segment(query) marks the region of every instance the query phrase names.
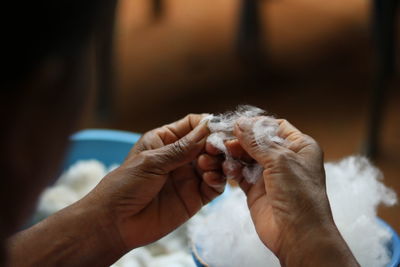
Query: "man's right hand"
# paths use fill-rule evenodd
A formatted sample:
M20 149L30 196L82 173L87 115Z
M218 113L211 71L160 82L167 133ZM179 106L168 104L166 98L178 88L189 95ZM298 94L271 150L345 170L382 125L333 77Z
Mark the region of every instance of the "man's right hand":
M243 178L240 165L236 169L224 168L226 176L233 177L238 181L240 186L246 194L251 216L258 234L263 243L279 258L283 266L358 266L357 262L343 239L334 223L326 191L324 166L323 165L323 153L318 144L310 137L301 132L285 120L278 120L279 127L277 135L284 140L282 145L264 139L262 145L257 142L253 132L253 125L259 118L240 118L235 126L234 134L238 139L226 142L227 147L233 157L245 161L251 159L256 161L264 167L263 178L258 180L255 184L250 184ZM208 145L207 152L214 155L218 152Z

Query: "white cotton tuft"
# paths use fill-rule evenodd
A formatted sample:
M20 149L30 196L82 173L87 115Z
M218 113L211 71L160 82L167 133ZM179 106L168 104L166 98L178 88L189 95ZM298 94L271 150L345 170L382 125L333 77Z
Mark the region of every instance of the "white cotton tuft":
M75 202L79 199L78 194L67 186L63 185L59 185L45 190L42 194L39 200L39 204L37 210L38 219L47 217L49 215L70 205Z
M225 141L235 139L233 132L236 121L240 118L253 118L267 114L264 110L250 105L242 105L237 107L236 111L232 111L217 115L208 115L203 120L208 120L208 127L211 133L207 140L207 142L211 144L225 154L226 158L231 163L234 161L227 150L225 145ZM258 144L265 147L269 145L270 142L274 142L282 145L284 140L277 136L278 124L274 118L270 116L265 116L254 123L253 130L254 136ZM252 165L244 167L243 174L246 180L250 183L254 183L259 179L262 168L257 164L252 164Z
M232 133L236 122L239 118L243 117L247 118L251 118L263 115L267 112L259 108L253 106L247 105L241 105L237 107L236 111L230 111L222 114L214 115L210 115L206 116L203 120L208 120L208 127L212 133L222 132L226 134L226 138L234 138Z
M391 237L389 232L378 223L377 218L377 208L379 204L393 205L397 202L396 193L392 190L386 187L382 182L383 176L381 172L369 162L366 158L353 156L345 159L337 163L327 163L325 166L327 177L327 190L335 222L344 238L348 244L361 266L384 266L389 260L389 254L386 245Z
M224 132L212 132L207 139L207 142L211 144L216 148L223 152L226 155L228 155L228 152L224 143L224 141L229 140L233 139L232 138L231 136Z
M81 198L94 188L94 187L106 174L108 172L105 166L100 162L96 160L90 160L86 161L79 161L67 170L67 172L62 175L57 182L57 184L62 184L69 187L70 189L75 191L78 195Z
M383 185L381 173L364 158L358 157L349 157L337 163L329 163L325 164L328 196L331 204L333 216L337 226L356 258L363 267L385 267L390 260L390 253L387 246L391 239L391 233L378 222L376 214L377 206L382 203L388 205L396 204L396 193ZM272 252L265 247L259 239L253 225L248 209L245 196L239 188L230 188L219 201L209 207L203 215L199 215L190 221L189 234L199 251L202 259L212 267L239 267L244 266L261 267L270 266L268 267L280 266L279 262Z
M245 166L242 171L242 174L243 176L249 183L254 184L261 178L262 178L262 176L264 169L260 164L250 164L252 165Z
M245 266L258 267L267 267L280 266L279 262L275 255L269 250L265 246L260 240L255 230L254 225L250 217L249 211L244 193L239 188L229 188L219 201L206 207L205 213L194 216L189 222L188 233L199 252L201 257L209 266L216 267L241 267Z
M235 160L231 157L227 157L225 160L224 164L224 168L227 172L228 173L226 178L228 179L232 179L233 177L228 176L236 170L242 167L241 163L236 160Z
M253 131L255 139L258 145L262 147L268 147L269 143L272 142L280 144L284 144L284 140L277 135L277 133L279 126L278 122L272 117L263 117L255 122L253 127Z
M105 176L108 171L102 163L96 160L86 160L84 161L79 161L76 163L63 173L54 185L46 189L42 194L39 200L38 208L39 218L46 217L55 212L65 207L70 205L83 197L96 186L101 179Z

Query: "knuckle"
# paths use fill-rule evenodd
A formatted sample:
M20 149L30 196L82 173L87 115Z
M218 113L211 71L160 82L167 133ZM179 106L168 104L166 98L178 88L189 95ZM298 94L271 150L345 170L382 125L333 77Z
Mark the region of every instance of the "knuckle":
M253 136L250 140L249 144L251 145L249 146L255 149L259 149L259 145L254 137Z
M279 119L281 123L281 124L286 125L288 124L288 121L285 119Z
M146 167L150 167L154 165L156 156L155 158L153 151L144 151L140 153L141 160L141 164Z
M155 129L149 133L152 136L159 136L161 137L165 135L165 133L169 131L168 127L167 125L163 125L165 126L159 127Z
M152 141L156 139L156 138L160 132L159 128L156 129L151 131L149 131L149 132L145 134L144 139L146 143L152 142Z
M153 151L144 151L140 153L141 161L140 159L140 164L138 170L142 173L163 174L164 174L164 169L163 158L159 155Z
M185 116L183 118L184 121L189 121L190 122L193 117L193 115L194 114L190 113Z
M282 150L277 152L276 153L275 160L279 163L283 163L287 162L289 154L287 151Z
M155 130L152 130L146 134L152 134L152 135L161 133L161 132L165 131L166 127L165 125L160 127L153 129Z
M276 159L279 164L286 165L293 161L296 161L297 159L297 154L291 150L287 149L282 149L281 151L280 149L276 156Z
M290 133L291 136L294 140L299 141L304 141L305 139L305 134L302 133L294 130L291 130Z
M186 118L189 119L193 119L199 116L199 114L192 113L188 113L190 114L186 115Z
M200 121L202 117L202 115L193 113L190 113L185 117L186 121L187 119L189 123L191 127L191 128L195 128L196 124L197 124L196 122Z
M304 142L305 141L312 144L315 143L316 143L314 139L310 136L306 134L302 134L302 138Z
M175 155L179 155L185 152L185 151L188 146L190 141L186 140L188 139L184 137L175 142L171 145L171 149L170 150L171 154Z
M303 135L303 141L308 144L312 145L317 151L322 151L320 144L313 138L311 136L304 134Z
M155 132L155 130L151 130L142 135L138 141L137 141L133 147L133 152L142 152L150 148L151 148L152 141L154 140Z

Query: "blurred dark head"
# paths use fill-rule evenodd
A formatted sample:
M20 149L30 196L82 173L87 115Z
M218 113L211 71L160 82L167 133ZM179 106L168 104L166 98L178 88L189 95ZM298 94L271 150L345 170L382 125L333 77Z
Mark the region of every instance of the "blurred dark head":
M2 214L0 222L1 241L21 227L35 203L37 196L47 183L56 175L66 147L68 137L74 129L84 106L89 78L88 45L94 32L101 33L99 26L105 19L113 14L115 2L111 0L59 0L13 1L4 0L1 5L2 49L1 63L4 72L1 76L0 111L2 127L0 139L1 144L0 207Z
M72 0L58 0L54 1L46 0L40 0L36 1L5 1L6 3L1 6L2 13L1 17L3 29L3 36L2 36L4 47L2 51L2 57L7 59L3 66L7 69L6 81L12 82L25 76L41 63L46 58L54 56L71 56L87 41L100 19L107 15L107 7L111 7L111 1L95 0L80 1Z

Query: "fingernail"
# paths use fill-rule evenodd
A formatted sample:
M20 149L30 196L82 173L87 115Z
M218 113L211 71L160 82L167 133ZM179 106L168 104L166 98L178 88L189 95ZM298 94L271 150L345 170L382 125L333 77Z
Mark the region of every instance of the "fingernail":
M207 127L203 124L200 124L196 126L196 127L193 131L188 134L188 138L192 140L192 141L196 143L200 143L205 142L205 141L209 134L209 131Z
M204 124L208 125L209 122L214 116L211 114L204 113L203 115L202 113L203 117L201 120L199 124Z
M238 119L236 123L238 127L239 130L241 131L245 131L249 128L250 124L249 119L242 117Z

